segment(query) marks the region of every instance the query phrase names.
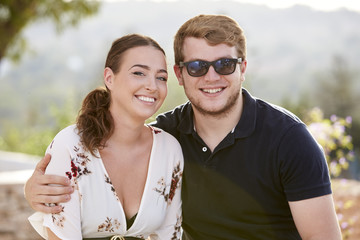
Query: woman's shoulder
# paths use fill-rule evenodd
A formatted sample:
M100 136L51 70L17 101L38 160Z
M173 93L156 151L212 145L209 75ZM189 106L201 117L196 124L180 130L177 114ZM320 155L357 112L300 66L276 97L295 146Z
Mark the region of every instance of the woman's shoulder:
M79 137L78 132L76 125L77 124L73 124L71 125L70 125L66 127L59 131L56 135L57 138L62 137Z
M149 126L152 130L157 139L161 139L168 142L170 144L180 145L176 138L169 133L162 129L154 126Z
M162 129L155 127L151 126L150 128L152 129L155 143L155 146L156 152L160 152L163 157L166 156L171 158L170 156L174 157L174 160L181 159L183 159L182 150L180 144L176 138Z
M60 142L65 145L77 143L81 140L80 139L75 123L74 125L71 125L63 129L57 133L53 140L53 142Z

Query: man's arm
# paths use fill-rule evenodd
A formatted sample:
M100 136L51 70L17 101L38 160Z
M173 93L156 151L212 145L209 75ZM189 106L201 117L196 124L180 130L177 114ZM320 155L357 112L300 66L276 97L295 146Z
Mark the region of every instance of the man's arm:
M70 185L70 181L65 177L53 175L45 175L46 168L50 161L51 157L48 153L37 165L31 177L27 181L24 188L24 195L29 204L34 210L46 213L57 213L61 211L62 207L60 206L46 206L45 203L55 203L66 202L70 200L70 195L73 191L73 189ZM48 184L56 184L52 186Z
M289 202L290 208L297 228L303 240L341 240L342 238L338 220L336 214L332 196L331 194L323 196L299 201L293 201Z

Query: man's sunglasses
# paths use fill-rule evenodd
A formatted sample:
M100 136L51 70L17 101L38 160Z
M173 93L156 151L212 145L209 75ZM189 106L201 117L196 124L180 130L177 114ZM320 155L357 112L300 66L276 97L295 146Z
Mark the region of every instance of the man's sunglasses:
M211 62L200 60L191 61L187 62L180 62L178 66L183 67L185 66L189 75L195 77L199 77L205 75L208 71L211 65L218 74L223 75L227 75L231 74L235 71L237 63L242 63L242 58L222 58Z

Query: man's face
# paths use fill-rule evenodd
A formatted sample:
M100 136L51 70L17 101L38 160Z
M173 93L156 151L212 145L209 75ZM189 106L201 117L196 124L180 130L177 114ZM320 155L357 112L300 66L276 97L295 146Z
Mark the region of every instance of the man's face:
M195 112L198 112L205 115L209 115L218 117L222 117L233 110L237 106L242 103L240 96L242 83L244 80L244 75L246 67L246 61L241 64L237 64L234 73L227 75L222 75L216 72L212 65L204 76L196 77L190 76L185 67L179 68L179 66L173 67L178 78L179 84L183 86L186 95L192 104ZM197 60L214 61L223 58L238 58L237 52L235 46L231 47L225 44L221 44L213 46L209 45L204 39L189 37L185 39L183 48L184 62Z

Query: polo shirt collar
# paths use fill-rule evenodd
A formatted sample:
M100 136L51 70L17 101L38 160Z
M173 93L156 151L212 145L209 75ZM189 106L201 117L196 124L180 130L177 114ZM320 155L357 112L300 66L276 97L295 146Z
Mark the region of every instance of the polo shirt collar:
M180 124L179 122L178 129L179 131L184 133L185 134L190 134L194 131L193 114L194 114L193 111L191 104L189 100L188 102L184 104L184 106L182 110Z
M252 134L255 129L256 121L256 100L246 89L242 88L242 91L244 99L243 111L240 120L233 131L235 138L243 138L248 136ZM193 110L190 102L188 101L184 106L182 110L181 119L177 129L185 134L190 134L194 131L193 114Z
M240 121L238 123L235 128L234 133L235 138L244 138L249 136L254 132L256 124L256 99L253 97L251 95L247 90L243 88L242 91L244 101L243 106L243 111L241 115Z

